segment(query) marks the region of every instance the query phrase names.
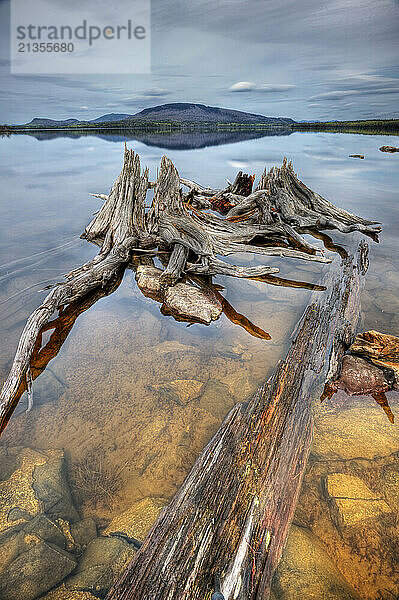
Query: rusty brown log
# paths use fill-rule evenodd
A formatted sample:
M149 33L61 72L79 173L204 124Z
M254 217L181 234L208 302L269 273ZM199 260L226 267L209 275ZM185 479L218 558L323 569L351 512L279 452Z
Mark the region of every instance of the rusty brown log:
M285 360L278 365L272 376L247 403L237 404L230 412L216 434L203 451L179 491L162 513L120 580L109 593L107 600L203 600L212 596L232 600L264 600L268 598L273 574L280 559L295 507L312 437L312 419L311 404L324 381L328 370L334 367L336 358L354 340L359 314L359 294L368 246L363 242L342 261L338 256L324 284L328 291L313 297L297 327Z

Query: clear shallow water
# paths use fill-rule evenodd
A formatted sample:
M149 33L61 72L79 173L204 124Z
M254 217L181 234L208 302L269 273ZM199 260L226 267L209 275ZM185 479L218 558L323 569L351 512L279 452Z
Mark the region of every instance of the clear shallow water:
M268 376L285 351L293 328L307 302L309 291L220 277L215 280L226 288L223 292L234 308L273 336L270 341L253 338L241 328L230 323L225 316L209 327L184 325L160 314L158 303L144 297L136 287L133 272L128 270L118 290L81 313L56 357L34 384L34 409L28 414L20 413L27 401L23 399L2 438L2 447L21 446L42 450L65 449L72 490L82 516L94 516L99 526L135 505L142 520L173 496L198 455L234 403L247 397ZM107 193L122 165L123 143L92 137L40 141L25 135L0 140L2 195L0 210L0 378L5 378L25 319L44 297L43 286L62 280L62 275L92 257L97 249L78 237L100 203L89 192ZM397 145L396 137L319 133L296 133L289 136L264 138L192 150L166 149L130 141L154 179L162 154L171 158L182 176L220 188L240 170L259 176L265 167L281 164L284 155L291 159L300 178L312 189L350 211L384 223L380 244L372 244L370 268L363 297L363 327L399 335L398 255L397 251L399 156L378 152L381 145ZM397 591L390 551L398 535L396 521L384 526L390 533L380 539L381 518L360 520L362 533L369 532L370 552L361 551L359 528L349 530L329 516L338 510L326 491L326 478L337 473L359 478L379 497L383 497L394 513L399 507L389 484L395 472L399 440L397 425L392 425L372 399L336 397L320 406L315 401L315 440L295 523L324 544L318 555L324 552L363 598L378 598L381 590ZM267 263L280 267L282 277L316 283L329 265L272 259ZM120 473L100 497L95 482L85 488L80 474L86 469ZM397 417L399 404L392 393L391 408ZM365 153L365 161L347 157L353 153ZM340 483L355 489L357 482L349 479ZM332 234L333 238L345 242L345 237ZM310 537L305 545L309 549L314 540Z

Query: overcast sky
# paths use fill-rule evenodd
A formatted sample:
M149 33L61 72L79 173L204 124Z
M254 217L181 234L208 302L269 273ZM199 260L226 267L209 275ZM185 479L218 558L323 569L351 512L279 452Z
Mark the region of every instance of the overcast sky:
M151 0L152 74L130 75L10 75L9 60L9 0L0 0L1 33L0 38L0 123L22 123L35 117L91 119L110 112L134 113L143 108L169 102L195 102L259 113L268 116L285 116L297 119L317 120L380 117L399 117L399 0L212 0ZM52 0L68 7L77 0ZM95 0L100 10L107 5L107 0Z

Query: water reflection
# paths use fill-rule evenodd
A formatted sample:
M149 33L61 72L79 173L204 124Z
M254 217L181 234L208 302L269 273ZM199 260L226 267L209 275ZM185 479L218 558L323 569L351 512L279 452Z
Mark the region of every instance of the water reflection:
M190 150L235 143L263 138L263 137L288 136L294 132L290 129L285 129L281 127L264 130L251 130L247 131L243 130L223 131L188 131L166 132L136 132L127 130L123 132L104 133L100 131L86 132L73 132L57 131L31 132L17 135L28 135L39 141L46 141L61 138L78 139L84 137L93 137L110 142L114 142L137 141L147 146L151 146L177 150Z
M29 387L33 387L33 382L41 375L48 365L51 360L56 357L74 325L77 318L101 298L105 297L115 291L119 286L122 280L122 276L110 285L103 287L88 294L83 298L77 301L71 303L65 307L60 309L56 318L43 325L39 333L32 353L29 370ZM0 425L0 434L3 432L17 405L21 397L28 388L28 381L24 378L21 382L16 394L10 411ZM30 393L33 397L28 399L28 407L27 412L30 412L34 402L32 390ZM60 380L60 378L54 375L58 382L65 387L68 387L68 383ZM43 340L46 333L51 331L52 332L48 340L43 344Z

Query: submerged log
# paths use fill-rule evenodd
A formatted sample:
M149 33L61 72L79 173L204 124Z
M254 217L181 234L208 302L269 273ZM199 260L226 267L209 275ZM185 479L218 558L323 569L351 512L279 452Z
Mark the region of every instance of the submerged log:
M201 600L211 597L227 600L267 600L272 577L281 555L296 503L312 437L311 401L324 378L330 361L347 348L353 340L359 316L359 293L368 246L361 241L357 251L341 261L323 284L328 288L324 295L313 298L300 321L285 360L279 364L272 376L247 403L239 403L231 411L216 434L198 458L193 468L169 506L165 508L120 580L109 593L108 600Z

